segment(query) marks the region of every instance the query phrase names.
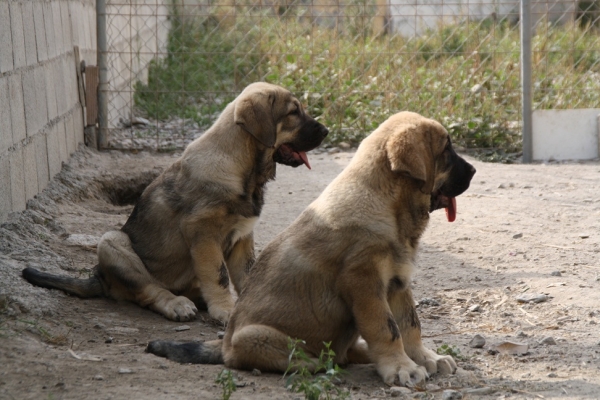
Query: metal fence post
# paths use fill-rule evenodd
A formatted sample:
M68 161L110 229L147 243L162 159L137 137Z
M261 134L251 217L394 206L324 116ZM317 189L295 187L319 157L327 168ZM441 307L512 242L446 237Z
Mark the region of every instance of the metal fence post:
M97 26L97 51L98 75L99 79L98 88L98 123L99 127L97 139L98 145L98 149L106 149L108 146L108 101L107 97L108 93L108 75L107 54L108 50L107 39L106 16L106 0L96 0Z
M532 33L531 20L531 5L530 0L521 0L520 4L521 8L521 76L522 102L522 118L523 124L522 129L523 151L523 163L532 163L532 78L531 74L532 64L532 60L531 37Z

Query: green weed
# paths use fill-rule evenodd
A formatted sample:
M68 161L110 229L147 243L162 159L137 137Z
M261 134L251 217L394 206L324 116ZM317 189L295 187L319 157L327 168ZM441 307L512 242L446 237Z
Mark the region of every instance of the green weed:
M224 369L217 375L215 382L221 386L223 390L222 395L222 400L229 400L231 396L236 390L237 388L234 380L233 375L230 370Z
M330 347L330 343L324 343L325 349L322 350L317 360L311 359L304 351L301 346L306 343L298 339L294 340L290 338L288 344L288 348L290 352L288 368L283 376L289 375L286 381L286 385L292 392L305 394L304 395L307 400L316 400L323 399L327 400L336 399L346 399L350 396L349 392L337 386L336 383L345 372L344 370L334 363L335 352Z
M17 319L16 321L20 323L24 324L32 328L33 331L38 333L44 342L55 345L63 345L67 344L68 340L66 335L53 335L37 321L31 321L27 320Z
M452 357L457 360L464 360L465 358L457 347L453 345L451 346L447 344L442 344L441 346L437 348L436 352L440 355L448 355Z

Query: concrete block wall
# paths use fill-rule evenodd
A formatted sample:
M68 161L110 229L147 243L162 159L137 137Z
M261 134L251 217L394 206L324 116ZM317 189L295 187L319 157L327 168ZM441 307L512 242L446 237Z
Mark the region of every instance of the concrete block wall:
M88 65L96 65L96 23L95 2L91 0L31 0L17 1L0 0L0 223L6 220L10 212L24 210L28 200L45 188L52 177L60 171L63 162L76 150L78 143L83 142L83 110L79 99L74 46L79 46L81 59Z

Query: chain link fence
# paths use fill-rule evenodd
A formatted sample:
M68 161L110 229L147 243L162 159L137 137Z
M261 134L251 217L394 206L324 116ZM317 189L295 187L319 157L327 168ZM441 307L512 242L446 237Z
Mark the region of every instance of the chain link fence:
M337 0L177 0L173 3L143 0L107 0L110 147L118 148L181 149L209 126L224 107L249 83L262 80L286 86L303 101L309 112L330 128L329 144L356 144L390 115L401 110L412 110L442 121L458 144L466 148L481 149L484 157L503 160L517 157L521 149L521 103L519 5L518 0ZM600 0L532 0L533 98L535 109L600 107Z

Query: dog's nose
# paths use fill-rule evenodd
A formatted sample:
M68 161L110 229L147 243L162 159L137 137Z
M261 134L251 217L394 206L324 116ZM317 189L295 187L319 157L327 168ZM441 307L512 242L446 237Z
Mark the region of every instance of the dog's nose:
M325 137L328 135L329 131L324 125L321 125L321 134L324 138Z

